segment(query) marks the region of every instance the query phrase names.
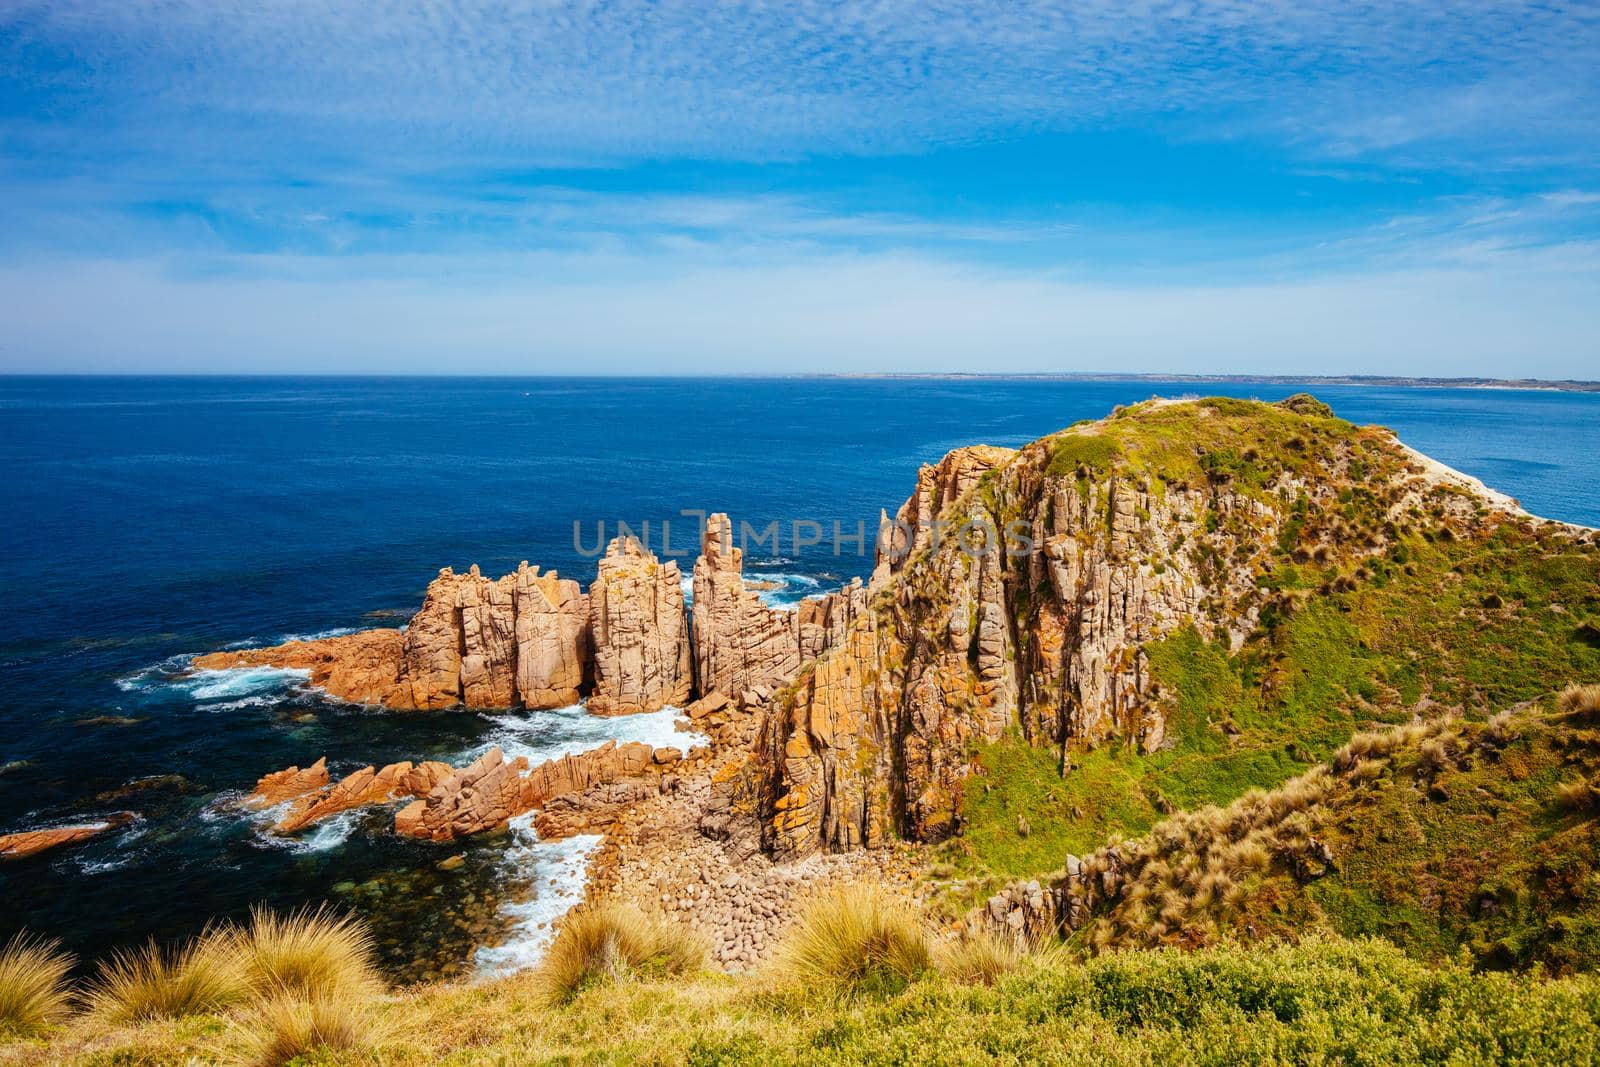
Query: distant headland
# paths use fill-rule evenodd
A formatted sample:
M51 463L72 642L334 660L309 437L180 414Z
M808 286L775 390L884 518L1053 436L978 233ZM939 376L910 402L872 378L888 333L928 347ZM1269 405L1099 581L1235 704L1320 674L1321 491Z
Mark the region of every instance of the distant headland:
M1325 376L1218 374L1168 374L1089 372L947 373L884 372L880 373L818 374L804 377L851 379L994 380L1073 380L1099 382L1114 381L1145 381L1167 383L1271 385L1318 387L1337 386L1497 389L1535 390L1600 393L1600 381L1567 379L1555 380L1519 378L1388 376L1374 375L1337 375Z

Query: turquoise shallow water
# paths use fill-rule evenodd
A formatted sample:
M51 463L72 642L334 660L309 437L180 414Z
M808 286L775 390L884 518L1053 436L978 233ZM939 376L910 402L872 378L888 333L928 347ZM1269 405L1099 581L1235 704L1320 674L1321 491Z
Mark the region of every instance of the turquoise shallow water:
M692 560L693 524L682 509L725 510L759 529L776 520L786 532L777 553L753 552L749 573L775 582L770 598L787 603L871 569L869 559L825 543L796 550L789 535L796 520L852 531L905 498L919 464L976 440L1011 446L1146 396L1194 393L1194 385L1143 381L936 380L82 379L0 378L0 452L9 504L0 543L0 833L133 810L135 826L79 848L0 866L0 939L27 925L91 954L152 935L173 938L261 901L283 906L326 899L359 910L377 924L390 963L404 976L516 962L516 948L480 960L473 943L537 924L569 882L574 860L518 834L463 846L466 866L442 873L437 850L394 840L382 812L350 817L290 843L271 838L226 803L265 771L327 755L337 772L400 758L462 758L496 742L542 757L622 730L671 735L671 715L626 724L573 712L547 717L458 713L390 717L332 705L277 671L179 679L186 656L218 647L397 622L417 606L426 581L444 564L502 573L524 558L589 581L594 563L573 546L575 521L591 546L595 522L674 520L674 554ZM1344 418L1393 426L1407 442L1509 493L1537 514L1600 526L1600 396L1552 392L1344 387L1317 390ZM1204 391L1276 399L1293 387L1215 386Z

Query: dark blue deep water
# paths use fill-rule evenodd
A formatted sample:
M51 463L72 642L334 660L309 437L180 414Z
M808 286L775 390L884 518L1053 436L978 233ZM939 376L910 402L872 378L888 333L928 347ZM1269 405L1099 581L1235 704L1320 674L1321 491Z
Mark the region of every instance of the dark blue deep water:
M441 872L442 851L393 839L384 811L347 819L290 842L277 840L227 802L264 772L327 755L336 772L401 758L462 758L494 742L537 755L592 744L607 730L671 730L670 720L602 727L579 712L545 717L465 713L389 716L339 707L270 672L185 679L185 656L221 647L401 621L417 605L426 582L442 564L500 574L524 558L588 582L594 563L574 549L573 522L592 546L596 521L673 519L683 509L725 510L756 525L807 519L852 530L906 497L918 466L965 442L1014 445L1151 394L1181 395L1196 387L1146 381L926 380L84 379L0 378L0 460L6 499L0 550L0 833L133 811L136 822L85 845L0 865L0 941L25 925L89 955L150 936L173 938L262 902L278 906L327 900L370 917L399 976L454 973L473 966L473 942L501 940L519 913L505 904L553 892L548 869L582 860L531 846L526 833L462 846L466 866ZM1345 387L1318 390L1344 418L1393 426L1407 442L1518 497L1534 513L1600 526L1600 396L1551 392ZM780 558L750 568L780 581L777 599L791 599L870 569L870 560L824 547L795 551L786 534ZM1206 386L1206 391L1274 399L1296 390L1276 386ZM692 561L693 519L674 524L673 548Z

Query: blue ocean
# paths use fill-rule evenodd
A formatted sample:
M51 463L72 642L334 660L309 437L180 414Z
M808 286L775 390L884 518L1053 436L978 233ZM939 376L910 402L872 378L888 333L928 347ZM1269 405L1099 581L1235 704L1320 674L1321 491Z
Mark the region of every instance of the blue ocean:
M919 466L964 443L1016 444L1151 395L1193 395L1202 386L1148 381L867 379L0 378L0 456L9 504L0 534L0 834L132 813L132 823L80 845L0 864L0 942L22 927L59 938L86 957L149 938L175 938L263 903L281 908L326 901L370 919L394 976L409 979L509 969L530 958L550 920L579 893L587 840L540 843L527 826L458 847L463 865L441 869L449 851L395 839L385 811L349 814L292 840L277 837L232 802L265 772L327 756L335 774L399 759L464 760L494 744L541 759L615 737L673 737L672 712L605 721L576 708L558 712L381 715L325 701L288 671L185 672L188 657L210 650L404 622L441 565L503 573L524 559L588 582L598 523L640 525L672 521L671 548L687 568L695 552L693 510L722 510L760 530L777 521L782 543L751 554L746 573L769 580L772 601L791 603L871 570L870 550L832 541L833 522L850 534L905 498ZM1542 391L1348 386L1315 390L1347 420L1392 426L1406 442L1518 498L1534 514L1600 526L1600 395ZM1203 392L1276 399L1298 389L1279 385L1213 386ZM817 545L794 545L796 520L828 532Z

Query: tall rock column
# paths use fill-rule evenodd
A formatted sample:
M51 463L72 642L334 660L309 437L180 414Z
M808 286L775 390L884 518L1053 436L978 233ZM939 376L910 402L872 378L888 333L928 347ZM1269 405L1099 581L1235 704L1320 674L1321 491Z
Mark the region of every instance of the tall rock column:
M579 692L587 680L589 660L589 602L577 581L559 579L555 571L543 575L523 561L515 575L516 681L522 704L528 708L566 707L579 701Z
M594 687L587 707L597 714L630 714L685 703L692 692L693 667L680 571L675 562L662 563L633 539L614 538L601 561L589 597L590 639L593 647Z
M460 703L461 646L456 605L458 576L446 566L428 586L422 606L412 618L405 632L402 650L401 679L409 690L409 707L426 710L451 707Z
M516 576L507 575L495 581L482 576L477 565L472 565L468 575L458 582L456 603L459 614L462 650L460 672L462 703L469 707L508 707L516 702Z
M693 611L696 676L700 694L720 693L732 699L758 686L775 687L794 677L801 665L799 612L768 608L757 594L745 588L742 572L742 551L732 545L732 525L726 513L709 515L702 538L702 552L693 569Z

